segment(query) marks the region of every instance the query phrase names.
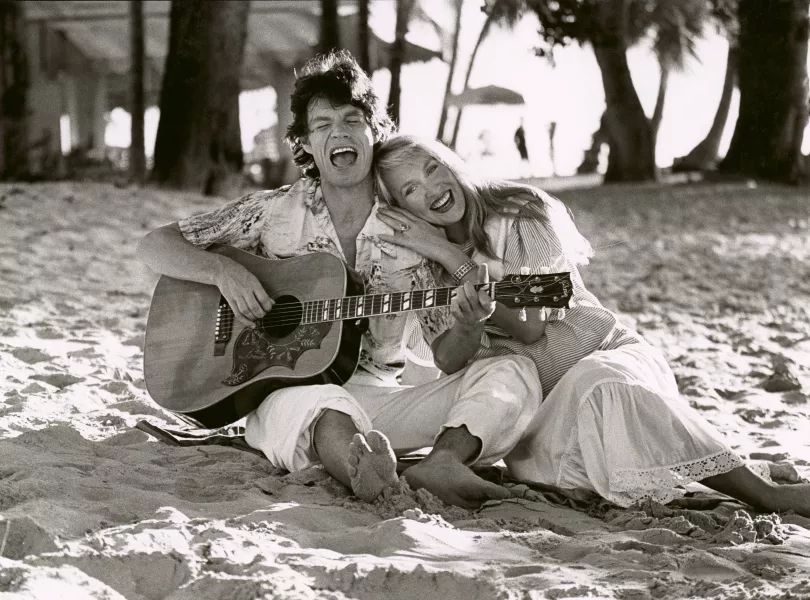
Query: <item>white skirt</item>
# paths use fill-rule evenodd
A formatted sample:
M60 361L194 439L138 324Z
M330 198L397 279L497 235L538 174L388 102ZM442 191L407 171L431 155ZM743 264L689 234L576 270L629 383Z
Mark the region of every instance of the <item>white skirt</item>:
M741 458L724 442L720 433L681 398L671 370L659 351L645 343L637 343L610 350L596 352L577 363L557 384L540 407L537 432L505 459L512 475L520 479L541 482L563 488L586 488L621 506L628 506L641 499L649 498L665 503L683 495L682 485L726 472L743 465Z

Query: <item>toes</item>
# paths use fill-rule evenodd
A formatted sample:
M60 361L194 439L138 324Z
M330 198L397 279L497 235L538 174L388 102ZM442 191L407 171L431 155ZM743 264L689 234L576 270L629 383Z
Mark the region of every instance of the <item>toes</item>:
M501 486L483 481L462 492L466 500L482 503L489 500L502 500L511 498L512 494L510 490Z
M387 436L378 431L372 430L366 434L365 439L367 440L368 446L373 452L381 454L394 454Z
M496 484L491 484L487 487L486 494L488 500L498 500L507 499L512 496L511 492L507 489L503 487Z
M350 454L360 455L364 453L371 453L372 450L367 441L366 437L359 433L355 433L350 444Z

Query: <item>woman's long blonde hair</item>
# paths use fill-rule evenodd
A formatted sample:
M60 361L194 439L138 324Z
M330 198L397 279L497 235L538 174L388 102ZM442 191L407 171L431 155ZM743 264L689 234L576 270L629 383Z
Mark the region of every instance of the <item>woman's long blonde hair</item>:
M458 182L465 196L466 208L463 220L468 236L475 248L491 258L495 258L490 239L485 230L486 219L492 214L513 214L517 218L529 218L541 221L557 233L567 258L575 264L586 264L593 253L591 245L576 228L569 209L559 200L535 187L501 179L483 179L475 176L456 153L437 141L404 134L396 134L384 142L375 153L373 170L377 192L381 200L393 206L397 205L396 199L385 182L387 174L399 167L412 164L418 160L420 165L426 157L430 157L449 169Z

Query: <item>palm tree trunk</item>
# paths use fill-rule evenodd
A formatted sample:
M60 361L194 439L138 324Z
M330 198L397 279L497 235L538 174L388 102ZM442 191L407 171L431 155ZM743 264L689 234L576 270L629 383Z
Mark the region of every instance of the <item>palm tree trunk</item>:
M131 114L130 173L133 181L137 184L143 184L146 174L145 148L144 137L144 113L145 109L144 92L144 65L143 0L130 0L131 36L131 83L132 87Z
M27 112L29 79L28 74L28 65L25 50L26 31L23 3L16 0L3 0L0 4L0 58L3 67L0 71L0 179L7 180L25 177L29 172L28 155L28 121Z
M359 27L358 36L360 48L358 59L360 65L367 73L371 74L370 53L369 5L370 0L359 0Z
M591 42L601 72L606 104L605 123L610 149L607 172L604 180L608 182L629 181L647 181L656 179L655 155L651 125L645 114L632 80L626 54L627 48L626 32L627 26L627 0L603 0L597 7L595 18L599 31Z
M160 117L156 140L152 179L165 186L196 191L208 194L230 194L241 173L243 162L239 117L240 75L247 35L247 23L250 5L249 0L235 0L227 2L199 2L195 0L174 0L171 4L169 42L160 100Z
M729 46L724 83L720 101L711 126L705 138L692 149L686 156L674 159L673 166L673 171L708 171L715 169L719 158L719 151L722 138L728 119L734 89L736 85L737 75L738 49L734 46Z
M321 0L321 27L319 48L322 53L327 53L332 50L338 48L340 44L338 17L338 0Z
M491 12L487 17L477 39L470 58L464 80L462 91L468 88L471 75L478 52L483 42L488 35L494 21L495 20ZM463 107L459 106L458 109L451 140L449 144L451 148L455 148L460 127L463 111Z
M452 83L457 63L463 4L463 0L454 0L456 11L453 36L451 58L442 107L436 138L442 140L444 136L449 104L452 93Z
M652 116L650 120L650 124L653 143L654 148L657 142L657 138L662 120L664 110L669 78L671 69L668 63L662 62L660 64L661 71L655 108Z
M739 66L740 110L728 153L719 166L722 171L747 176L785 182L797 182L807 175L805 159L801 152L803 137L808 118L808 74L807 67L810 0L787 0L764 3L754 0L740 0L738 11L740 24L739 45Z
M397 0L396 11L395 38L391 48L389 67L391 79L388 102L391 119L398 125L400 118L401 74L402 65L404 64L406 43L405 38L408 28L408 23L413 5L415 0Z

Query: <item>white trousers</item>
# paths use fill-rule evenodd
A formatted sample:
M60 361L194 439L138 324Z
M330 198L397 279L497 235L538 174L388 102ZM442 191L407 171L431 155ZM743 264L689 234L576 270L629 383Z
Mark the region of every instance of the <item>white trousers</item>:
M489 358L475 362L460 372L412 387L383 387L368 385L369 379L356 375L343 386L321 385L284 388L269 395L260 406L247 416L245 437L248 444L262 451L274 466L291 471L301 470L319 462L313 448L313 428L323 411L329 409L348 414L360 432L376 429L388 437L396 454L400 455L433 445L437 437L446 429L464 426L483 443L481 452L470 464L488 465L504 458L509 465L509 454L537 427L536 418L542 393L535 365L530 359L519 356Z

